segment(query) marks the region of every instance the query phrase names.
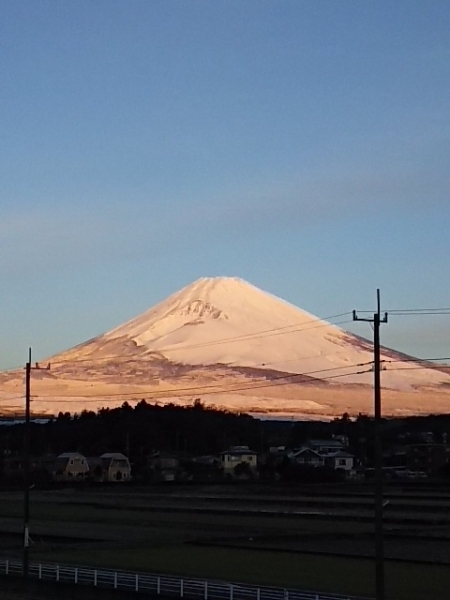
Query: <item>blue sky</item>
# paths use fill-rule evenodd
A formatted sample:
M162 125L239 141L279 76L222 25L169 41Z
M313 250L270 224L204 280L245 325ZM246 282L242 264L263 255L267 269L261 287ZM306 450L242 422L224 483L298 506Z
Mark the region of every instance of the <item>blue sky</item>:
M447 0L308 1L296 0L107 0L68 2L3 0L0 9L0 112L2 139L0 151L0 369L24 364L30 345L37 360L74 345L123 322L200 276L237 275L321 317L354 309L374 309L376 287L380 287L384 308L450 307L450 5ZM427 317L393 317L381 332L383 343L422 357L450 356L450 315ZM353 324L351 330L370 337L368 325Z

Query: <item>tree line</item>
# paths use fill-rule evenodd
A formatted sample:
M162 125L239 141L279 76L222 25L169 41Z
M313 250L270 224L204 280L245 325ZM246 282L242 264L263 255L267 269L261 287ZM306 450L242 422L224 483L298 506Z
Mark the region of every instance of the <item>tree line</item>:
M272 446L299 447L311 438L330 438L334 435L345 435L349 442L349 448L357 457L360 453L362 445L369 461L372 453L373 420L364 414L352 419L346 414L332 421L289 421L261 420L244 413L236 413L204 405L199 398L190 405L186 406L152 404L142 400L133 407L126 402L117 408L102 408L96 412L85 410L78 414L62 413L44 423L32 422L30 426L30 448L32 456L57 455L61 453L78 451L86 456L98 456L106 452L121 452L128 456L133 464L143 464L150 453L157 451L174 452L195 455L217 454L231 446L246 445L258 452L265 452ZM383 420L383 440L388 443L403 433L413 438L425 430L433 432L435 441L442 441L450 431L450 415L426 416ZM23 451L24 423L0 427L0 456L20 455Z

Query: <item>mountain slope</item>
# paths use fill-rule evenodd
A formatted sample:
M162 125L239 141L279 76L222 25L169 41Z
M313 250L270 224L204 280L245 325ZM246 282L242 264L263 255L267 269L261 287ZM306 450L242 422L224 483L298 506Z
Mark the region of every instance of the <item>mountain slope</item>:
M240 279L220 277L199 279L125 324L49 359L51 370L33 378L34 406L36 410L54 412L57 405L72 411L120 404L125 400L132 402L145 398L151 401L187 403L196 397L229 409L269 414L319 417L371 411L373 350L370 343L265 292ZM409 360L405 355L386 349L382 353L382 382L385 413L390 414L413 414L447 410L450 388L450 375L430 365ZM23 373L9 373L0 377L0 395L10 403L22 393ZM337 323L350 322L350 315L337 315Z
M338 379L343 383L369 384L373 380L370 373L360 374L360 370L366 370L373 359L370 343L314 316L237 278L220 277L199 279L137 317L67 354L67 362L79 356L95 358L108 348L108 352L138 355L142 358L167 360L173 363L201 366L222 365L297 374L301 373L323 381ZM382 354L383 366L383 386L397 389L434 386L450 382L449 376L431 367L419 369L403 355L389 350Z

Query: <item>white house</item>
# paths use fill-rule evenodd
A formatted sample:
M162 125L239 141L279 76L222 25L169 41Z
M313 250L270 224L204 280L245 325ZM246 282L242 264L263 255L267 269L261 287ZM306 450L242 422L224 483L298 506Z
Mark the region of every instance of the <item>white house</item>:
M336 470L344 470L347 477L353 475L354 469L354 455L351 454L344 451L340 451L332 453L324 454L322 456L324 460L326 465Z
M298 450L296 450L288 454L290 461L299 465L302 465L316 467L323 467L325 463L322 455L316 451L306 447L303 447Z
M56 459L53 469L53 476L55 480L62 481L82 480L86 478L89 472L89 465L86 457L79 453L75 452L68 452L59 455Z
M257 460L258 456L256 452L250 450L248 446L233 446L220 454L223 471L225 476L230 476L235 477L236 475L235 467L242 463L246 464L250 470L250 473L255 473L257 468Z
M103 481L128 481L131 477L131 468L129 460L123 453L105 453L99 457L102 461L103 477Z

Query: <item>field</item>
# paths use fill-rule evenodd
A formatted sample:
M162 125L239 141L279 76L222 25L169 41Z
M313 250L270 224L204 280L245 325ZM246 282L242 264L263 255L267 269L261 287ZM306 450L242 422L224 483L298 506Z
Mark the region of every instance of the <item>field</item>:
M191 487L144 488L118 487L47 490L31 490L31 560L66 562L242 581L369 596L374 594L372 499L370 491L361 485L349 493L346 487L309 487L295 492L257 486ZM429 491L423 486L418 489L388 488L386 495L390 501L385 514L386 587L389 600L445 600L449 598L450 576L450 491ZM19 492L1 492L0 497L0 552L6 556L20 556L22 500Z

